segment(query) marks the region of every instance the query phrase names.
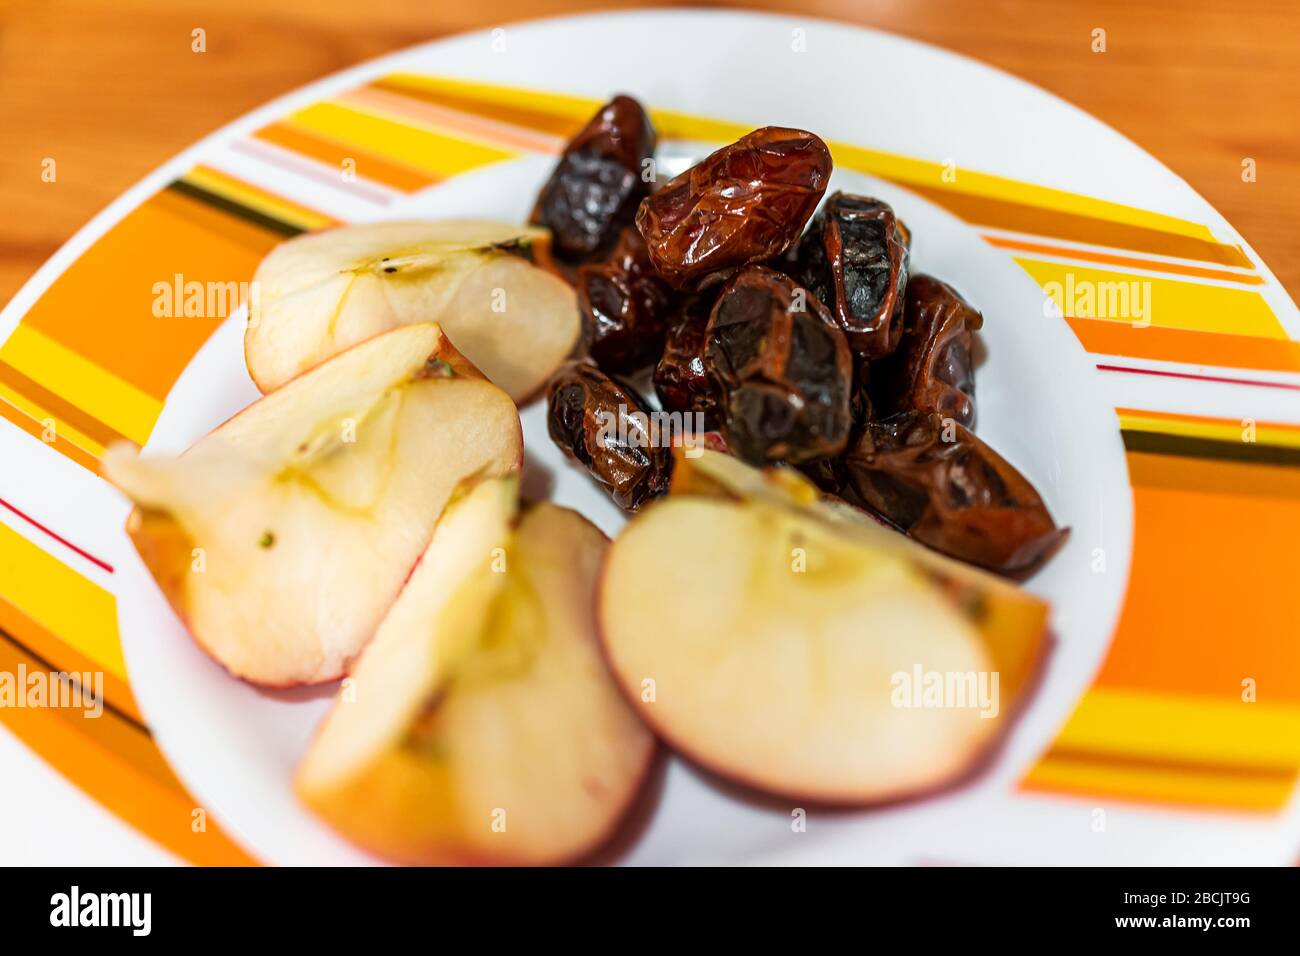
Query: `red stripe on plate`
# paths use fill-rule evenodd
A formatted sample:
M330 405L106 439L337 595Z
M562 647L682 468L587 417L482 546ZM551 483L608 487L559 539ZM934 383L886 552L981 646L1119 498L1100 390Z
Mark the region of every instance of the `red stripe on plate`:
M21 519L80 556L94 564L110 574L114 573L114 567L63 537L31 516L22 511L4 499L0 498L0 505Z
M1189 373L1098 364L1097 369L1104 371L1148 375L1222 383L1236 384L1294 390L1300 390L1300 384L1264 381L1216 376L1201 375Z

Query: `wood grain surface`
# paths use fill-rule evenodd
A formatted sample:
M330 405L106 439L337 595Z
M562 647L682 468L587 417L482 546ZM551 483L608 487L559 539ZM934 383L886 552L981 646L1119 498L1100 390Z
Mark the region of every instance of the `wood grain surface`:
M272 97L366 58L446 34L545 16L630 6L579 0L0 0L0 303L6 302L37 267L97 211L150 170L195 140ZM1300 293L1300 0L1150 0L788 0L717 4L839 19L910 36L980 59L1040 85L1101 118L1142 145L1192 184L1240 230L1294 294ZM46 156L57 160L57 182L43 184L40 171ZM191 30L206 30L207 52L191 52ZM1106 53L1091 51L1092 30L1106 30ZM1242 182L1242 161L1255 159L1257 182Z

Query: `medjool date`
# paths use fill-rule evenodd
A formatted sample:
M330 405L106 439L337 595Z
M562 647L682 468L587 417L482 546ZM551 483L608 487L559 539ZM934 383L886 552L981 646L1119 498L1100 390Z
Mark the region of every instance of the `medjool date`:
M622 232L613 253L604 263L584 265L577 273L578 302L583 321L584 344L593 360L606 372L629 375L654 363L663 352L669 314L675 294L659 277L648 259L643 239L635 228L627 227Z
M556 258L572 263L586 261L611 247L622 227L631 224L639 202L650 193L650 181L643 175L644 161L652 156L656 145L656 134L642 106L630 96L618 95L605 105L568 144L552 175L540 192L529 223L551 229Z
M969 429L975 416L972 357L973 333L982 327L983 316L947 284L931 276L916 274L908 283L905 296L905 316L902 338L895 352L872 367L875 403L886 413L913 410L933 412L953 419Z
M913 538L941 552L1009 576L1023 576L1038 568L1065 539L1069 529L1058 529L1039 494L1018 470L963 426L934 412L910 411L865 424L838 464L841 496L880 515Z
M716 428L719 420L719 403L717 386L709 372L705 352L709 316L716 296L694 295L680 301L666 339L662 355L653 373L653 384L664 410L703 414L706 428Z
M623 509L632 510L667 490L673 461L669 442L655 442L649 413L634 390L585 362L571 362L556 373L548 387L548 430L551 438L567 455L585 467Z
M902 331L903 297L908 278L910 236L889 205L879 200L838 192L829 198L798 246L794 270L802 282L824 302L844 332L853 353L871 359L893 352Z
M850 398L852 383L851 357L843 335L821 303L786 276L766 267L752 266L734 276L723 289L711 314L706 334L705 365L720 392L722 417L721 432L732 452L753 464L780 461L798 464L839 454L845 448L851 427Z
M820 138L806 131L766 126L717 151L673 179L642 202L635 220L646 241L652 262L672 287L693 290L720 280L742 266L778 257L794 243L823 195L833 166L829 151Z

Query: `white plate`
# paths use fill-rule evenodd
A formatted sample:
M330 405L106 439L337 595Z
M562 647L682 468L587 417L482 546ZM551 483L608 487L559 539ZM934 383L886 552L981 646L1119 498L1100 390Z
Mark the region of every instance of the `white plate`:
M1011 827L1006 794L1050 741L1097 668L1119 611L1132 534L1132 503L1123 449L1108 396L1092 363L1064 323L1047 317L1040 288L1005 256L994 252L971 227L901 187L838 171L832 187L877 195L893 203L914 234L913 268L950 281L983 311L986 360L977 372L978 433L1031 477L1059 522L1074 528L1068 545L1030 585L1052 601L1055 645L1043 682L1000 753L972 782L938 797L868 813L814 815L806 833L792 834L790 808L738 798L681 761L672 760L647 821L618 859L632 863L751 862L796 853L799 860L854 859L864 862L978 858L986 838ZM482 34L435 43L380 60L306 88L225 129L172 164L178 170L288 110L381 74L407 70L604 96L623 90L658 106L748 123L796 125L837 140L983 168L1042 182L1047 163L1064 164L1082 192L1209 221L1208 207L1147 155L1092 119L1015 79L961 58L890 36L812 21L707 12L613 15L537 23L507 29L507 53L492 55ZM234 838L268 863L372 863L317 822L293 797L290 776L333 691L331 687L269 694L233 680L192 644L123 535L115 546L119 622L133 691L160 745L181 780ZM234 315L200 351L173 389L148 449L178 451L257 396L242 363L242 316ZM466 214L522 221L551 162L532 157L484 168L393 204L385 214L395 218ZM544 408L535 403L523 411L530 489L549 488L554 500L578 509L614 535L624 519L583 473L567 463L546 436ZM1092 554L1100 547L1107 556L1108 574L1090 573ZM794 29L806 29L807 54L789 50ZM1043 142L1088 143L1089 149L1047 149Z

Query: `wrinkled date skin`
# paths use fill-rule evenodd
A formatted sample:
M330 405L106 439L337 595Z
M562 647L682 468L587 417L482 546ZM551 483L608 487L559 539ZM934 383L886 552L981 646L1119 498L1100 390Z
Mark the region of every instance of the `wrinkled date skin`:
M610 249L622 228L632 223L639 203L650 193L650 182L643 176L644 162L653 156L656 144L656 133L639 101L621 94L606 104L568 144L548 182L542 188L529 222L552 230L554 253L559 260L572 264L587 261Z
M579 308L582 315L584 343L589 354L599 367L612 374L631 374L652 365L662 354L675 294L658 276L649 260L643 239L634 227L626 227L609 259L602 263L583 266L578 270L576 281Z
M653 375L653 384L664 410L703 414L706 429L716 429L720 422L718 388L706 365L707 326L716 297L704 294L686 297L680 300L659 361Z
M825 191L833 165L829 151L821 139L806 131L766 126L717 151L673 179L642 202L635 218L656 268L672 287L693 291L723 279L740 267L780 256L796 241Z
M851 415L854 423L866 422L876 417L875 406L871 393L871 388L877 374L871 362L856 356L853 359L853 375L851 397Z
M668 487L673 461L671 447L651 447L651 435L647 429L649 412L634 391L587 362L571 362L556 373L548 387L548 431L553 441L570 457L585 467L598 482L607 489L616 503L625 510L634 511L647 501L664 493Z
M910 411L866 424L838 464L841 496L880 515L913 538L941 552L1008 576L1022 577L1037 569L1064 541L1069 529L1058 529L1037 491L1013 466L964 427L934 412Z
M876 403L885 414L914 410L933 412L948 417L969 428L975 419L974 392L975 388L972 355L974 332L982 327L984 317L950 286L932 276L917 274L908 282L905 298L905 318L902 338L895 352L873 366L873 392Z
M858 356L873 360L894 351L902 332L904 290L908 283L910 235L887 203L871 198L838 192L829 198L798 246L793 272L828 308L844 332L851 350Z
M798 464L839 454L846 446L851 426L852 363L843 335L821 303L786 276L766 267L752 266L737 274L723 289L709 319L704 363L719 391L722 413L721 433L735 455L754 464L781 461Z

